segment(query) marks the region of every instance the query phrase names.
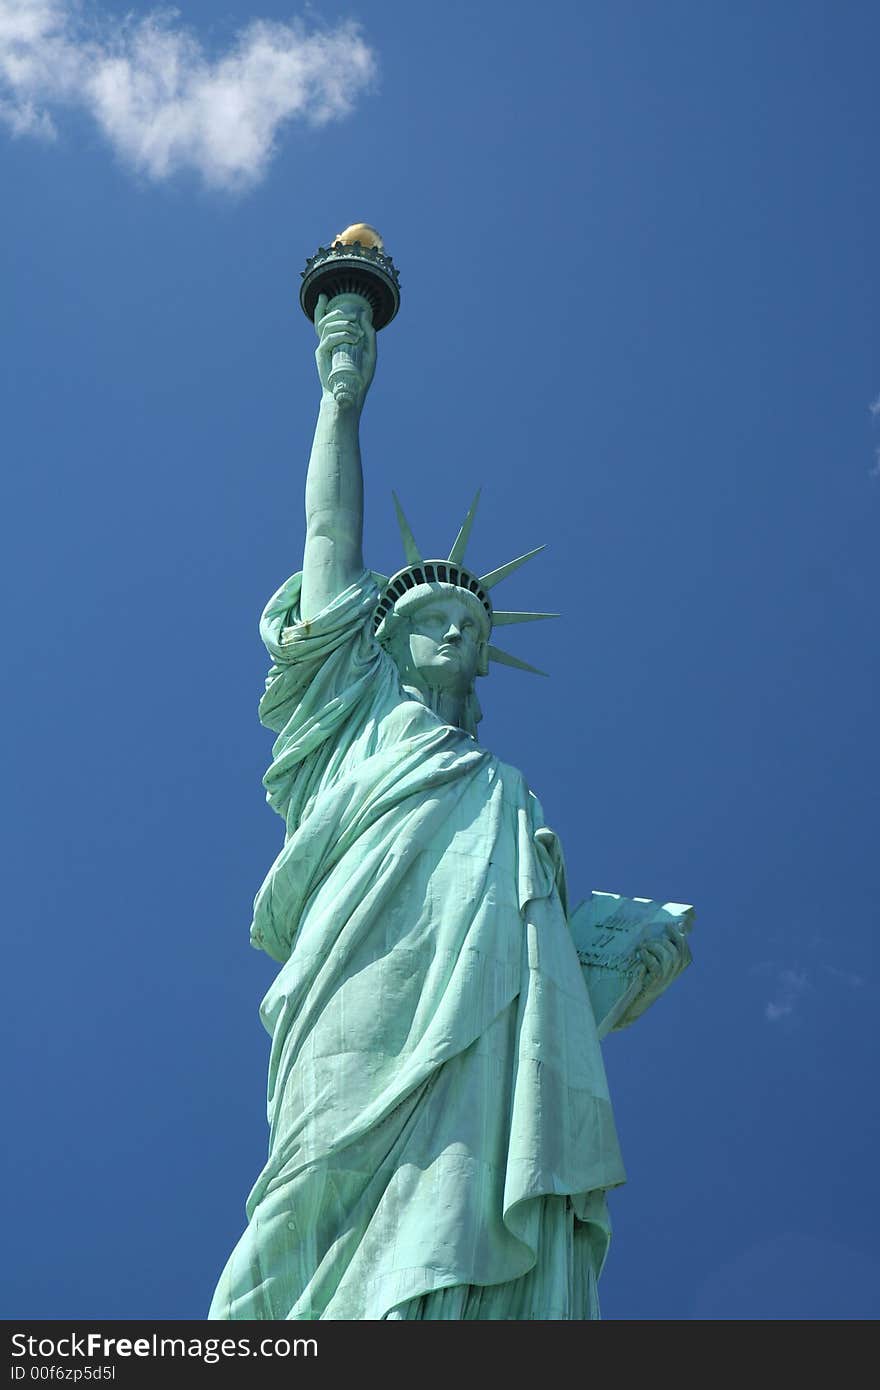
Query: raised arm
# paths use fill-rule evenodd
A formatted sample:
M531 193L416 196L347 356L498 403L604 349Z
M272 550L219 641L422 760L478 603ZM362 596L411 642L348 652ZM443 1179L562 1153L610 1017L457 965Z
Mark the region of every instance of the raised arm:
M320 296L314 318L320 342L315 352L322 395L306 481L306 533L301 600L301 618L311 619L363 572L363 485L359 439L359 417L375 369L376 337L367 303L357 319L337 309L327 314L327 298ZM335 400L329 384L333 348L345 343L362 346L361 389L356 402L341 407Z

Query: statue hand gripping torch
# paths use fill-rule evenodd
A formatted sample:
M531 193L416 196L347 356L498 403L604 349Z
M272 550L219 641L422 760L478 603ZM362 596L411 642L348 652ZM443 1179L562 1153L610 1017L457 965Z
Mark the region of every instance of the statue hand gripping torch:
M385 254L381 238L374 228L358 222L340 233L329 248L322 248L305 264L300 291L300 302L306 316L314 322L319 296L328 296L327 312L339 309L352 318L357 318L366 311L370 312L373 326L377 331L387 325L397 313L400 300L398 273L390 257ZM341 343L333 349L329 386L339 407L349 407L357 401L360 391L362 346Z

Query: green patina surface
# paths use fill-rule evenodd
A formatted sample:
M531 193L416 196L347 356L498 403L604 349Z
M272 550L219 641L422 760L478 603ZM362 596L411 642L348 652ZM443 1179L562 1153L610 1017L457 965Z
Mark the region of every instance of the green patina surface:
M323 392L306 487L307 537L302 571L282 585L265 610L260 631L273 661L259 716L277 735L265 783L270 804L285 819L285 842L256 899L251 941L281 964L260 1012L272 1040L268 1092L270 1156L248 1199L248 1224L221 1277L208 1316L221 1319L584 1319L598 1317L597 1283L610 1235L604 1194L625 1179L600 1050L601 1036L638 1018L688 963L689 907L598 894L570 913L561 847L521 774L478 743L475 680L504 655L490 643L492 628L531 616L496 613L489 592L502 573L481 577L464 568L472 511L449 555L454 569L430 570L401 514L409 583L364 569L358 422L377 358L369 307L317 301L318 366ZM334 395L333 372L342 361L345 383Z

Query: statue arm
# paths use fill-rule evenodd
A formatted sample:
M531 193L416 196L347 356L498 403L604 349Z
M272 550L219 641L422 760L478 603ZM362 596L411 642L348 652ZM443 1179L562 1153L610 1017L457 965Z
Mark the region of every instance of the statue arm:
M374 372L376 355L375 335L368 306L355 319L349 311L334 310L328 314L326 296L320 296L314 319L320 341L315 354L323 393L309 462L305 492L306 530L300 610L303 620L312 619L363 573L363 484L359 438L359 423L362 406ZM334 398L329 382L333 349L343 343L361 347L361 389L355 402L342 406Z

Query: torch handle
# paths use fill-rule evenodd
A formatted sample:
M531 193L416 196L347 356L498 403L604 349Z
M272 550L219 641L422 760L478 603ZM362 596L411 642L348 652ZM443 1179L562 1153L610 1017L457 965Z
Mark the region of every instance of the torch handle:
M361 394L363 382L361 372L363 350L361 345L342 344L333 349L329 379L329 386L337 403L344 409L356 404ZM342 310L350 319L359 320L365 312L372 314L370 303L362 296L355 293L346 293L335 296L327 305L327 311Z

